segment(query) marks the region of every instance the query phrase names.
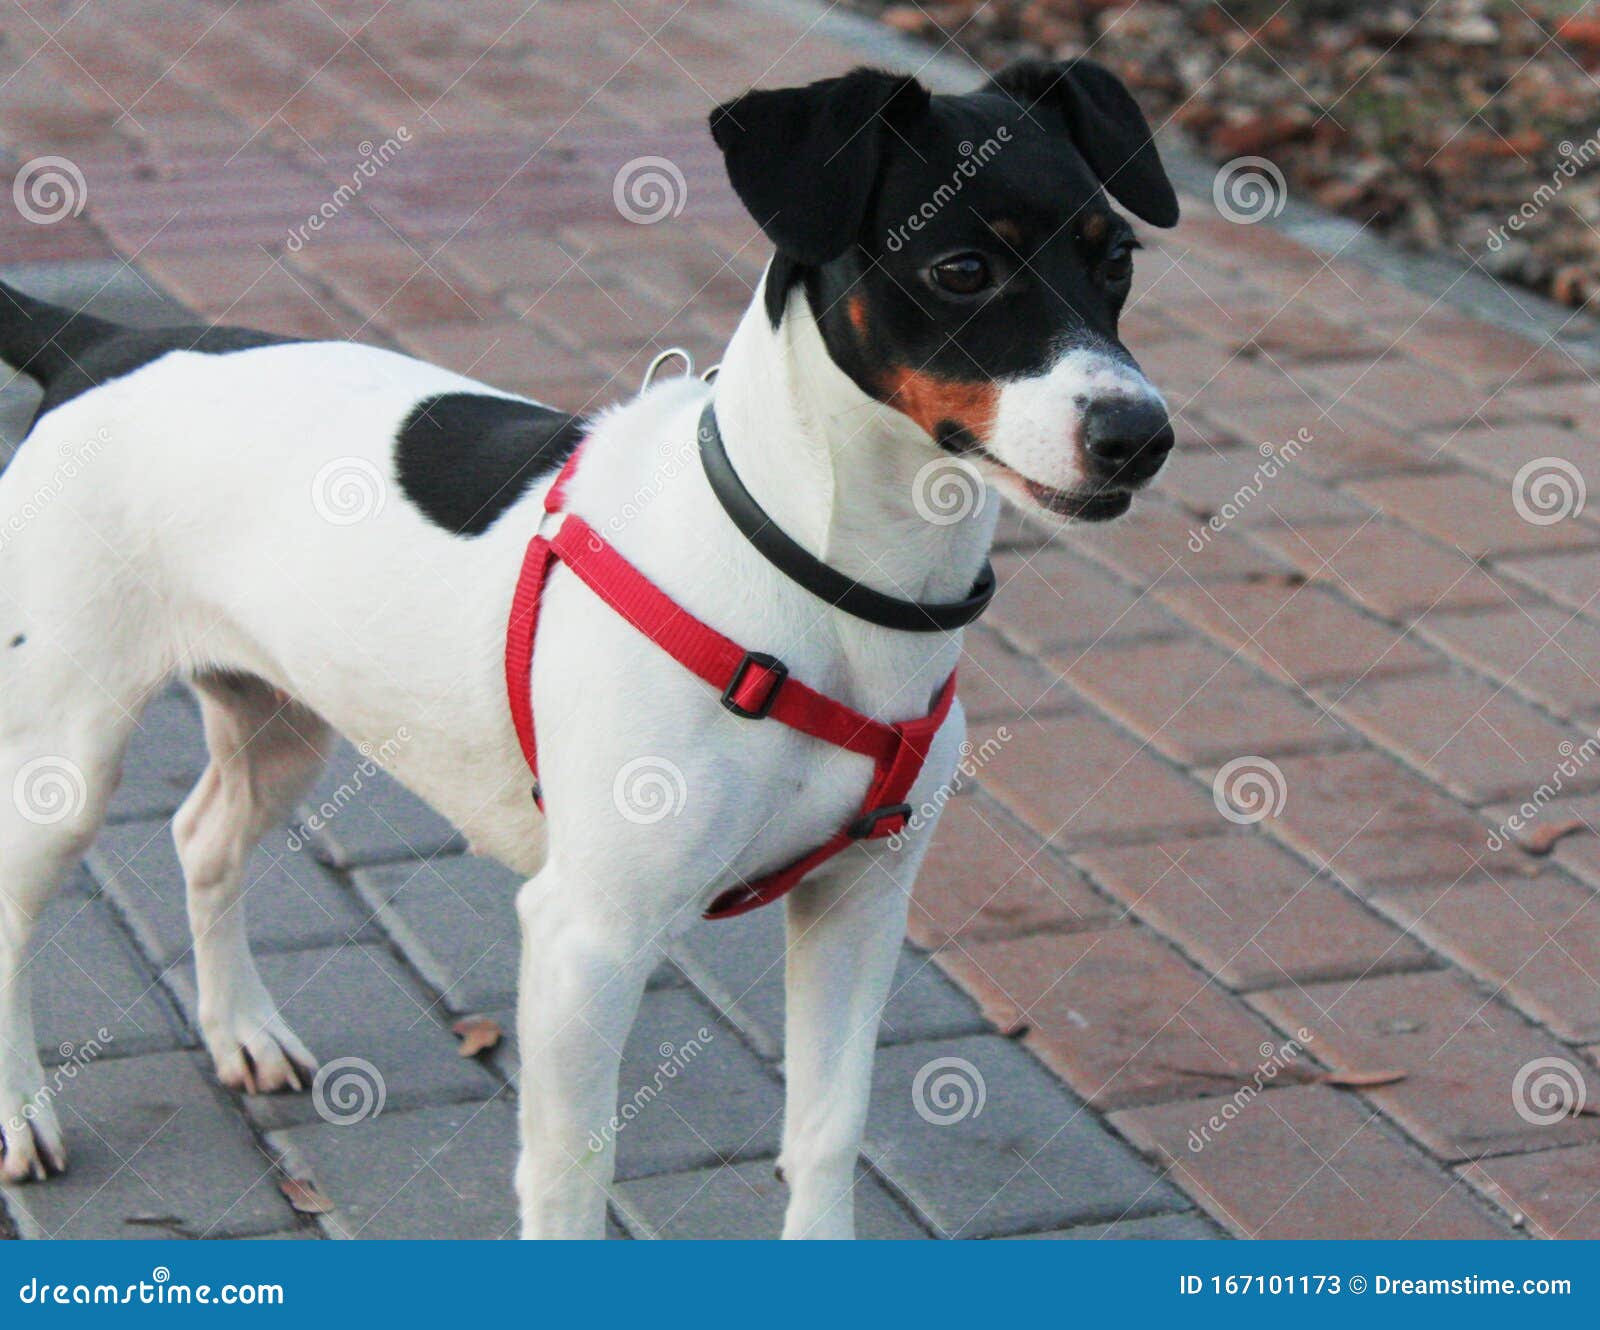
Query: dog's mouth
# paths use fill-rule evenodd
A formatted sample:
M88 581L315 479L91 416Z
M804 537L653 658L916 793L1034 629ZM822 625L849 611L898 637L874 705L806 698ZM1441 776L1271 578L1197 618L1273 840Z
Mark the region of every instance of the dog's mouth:
M1030 497L1043 508L1059 517L1088 522L1108 521L1124 515L1131 506L1134 494L1129 489L1103 488L1088 492L1056 489L1025 478L1023 484Z

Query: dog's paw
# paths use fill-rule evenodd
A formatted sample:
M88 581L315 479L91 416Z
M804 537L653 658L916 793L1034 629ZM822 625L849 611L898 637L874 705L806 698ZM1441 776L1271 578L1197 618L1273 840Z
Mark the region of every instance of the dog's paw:
M262 1021L237 1020L220 1029L205 1031L205 1039L221 1083L231 1089L250 1094L308 1090L312 1085L318 1066L317 1060L283 1020L275 1014Z
M0 1118L0 1180L10 1183L41 1181L66 1169L67 1155L59 1122L52 1106L35 1096L29 1099L7 1095L4 1114Z

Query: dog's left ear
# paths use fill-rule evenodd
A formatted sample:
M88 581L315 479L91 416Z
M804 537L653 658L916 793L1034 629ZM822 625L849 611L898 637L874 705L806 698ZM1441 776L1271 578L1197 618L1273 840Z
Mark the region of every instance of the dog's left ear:
M742 202L778 249L804 264L822 264L842 254L859 236L878 175L889 126L905 124L926 110L929 94L915 78L862 67L846 75L795 88L750 92L717 108L710 116L711 133L724 156L730 181Z
M1116 200L1141 219L1159 227L1173 227L1179 219L1178 201L1153 142L1151 131L1135 99L1112 72L1094 61L1082 58L1060 63L1032 60L1017 61L994 76L990 86L1006 94L1030 110L1042 104L1060 113L1070 138L1096 176Z

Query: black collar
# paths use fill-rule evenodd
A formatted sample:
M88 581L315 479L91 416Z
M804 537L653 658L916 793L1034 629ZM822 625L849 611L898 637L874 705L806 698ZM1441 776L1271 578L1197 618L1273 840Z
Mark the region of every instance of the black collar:
M813 595L858 618L883 627L915 632L951 631L977 620L996 592L994 571L987 559L969 595L961 601L929 604L896 598L858 582L811 555L773 521L745 487L728 458L711 402L707 401L698 429L700 459L714 494L739 530L770 563Z

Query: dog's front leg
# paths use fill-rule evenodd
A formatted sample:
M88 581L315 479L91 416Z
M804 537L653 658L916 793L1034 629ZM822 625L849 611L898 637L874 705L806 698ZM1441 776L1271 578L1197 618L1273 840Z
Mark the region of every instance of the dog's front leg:
M853 1190L856 1162L866 1118L875 1045L882 1009L888 996L907 920L910 880L850 852L788 896L786 1051L787 1097L781 1166L792 1191L782 1235L786 1238L850 1238L854 1236Z
M519 1089L521 1151L516 1176L523 1238L603 1238L614 1159L614 1136L607 1126L615 1112L620 1056L656 955L627 920L598 908L594 882L563 874L556 865L549 865L521 889L517 903L523 942L517 1020L522 1065Z

